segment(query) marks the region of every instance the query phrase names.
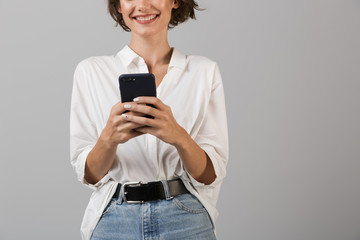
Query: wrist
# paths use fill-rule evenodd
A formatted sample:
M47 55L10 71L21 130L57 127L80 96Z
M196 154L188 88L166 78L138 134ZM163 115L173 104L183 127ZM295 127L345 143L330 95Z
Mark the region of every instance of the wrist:
M178 149L185 149L187 144L192 140L191 136L186 132L186 130L181 127L180 132L180 133L176 139L176 143L175 141L174 146Z
M112 141L111 142L111 138L107 136L104 132L105 131L103 131L100 136L98 140L99 143L107 149L111 149L115 147L117 147L118 144Z

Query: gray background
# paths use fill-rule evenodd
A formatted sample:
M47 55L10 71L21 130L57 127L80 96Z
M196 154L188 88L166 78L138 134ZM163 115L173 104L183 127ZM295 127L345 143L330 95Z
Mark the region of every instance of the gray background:
M218 204L220 215L217 223L218 239L274 240L360 240L360 0L229 0L225 1L199 0L200 5L208 10L198 13L198 20L189 22L169 31L170 44L187 54L204 55L218 62L222 73L226 95L230 140L230 155L227 178L224 182ZM90 56L114 54L129 42L130 35L117 28L107 14L105 0L50 1L46 0L0 0L0 104L1 108L0 181L0 239L79 239L80 222L91 192L77 181L69 162L69 112L73 72L78 61Z

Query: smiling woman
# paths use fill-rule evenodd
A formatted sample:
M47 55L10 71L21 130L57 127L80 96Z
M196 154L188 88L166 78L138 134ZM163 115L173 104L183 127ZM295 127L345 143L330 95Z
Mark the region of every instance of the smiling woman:
M167 35L168 29L190 18L195 18L195 10L199 7L194 0L122 0L109 2L109 10L114 19L127 31L131 31L131 43L112 56L99 56L86 59L80 62L75 71L72 97L70 127L71 151L71 162L81 182L94 190L85 214L82 225L82 239L167 239L215 239L215 222L217 215L216 203L222 181L225 176L228 157L228 133L223 86L219 69L216 63L205 57L184 54L169 45ZM118 78L121 74L152 73L155 78L157 97L139 96L128 102L120 102Z
M191 0L186 0L182 1L177 1L178 7L173 9L172 10L171 14L171 18L169 22L169 28L172 28L176 26L180 23L184 22L190 18L195 19L195 10L200 10L200 9L195 1ZM118 0L108 0L108 10L113 19L115 20L117 25L119 25L126 31L130 32L131 30L126 24L124 21L123 16L119 10L120 6L120 1ZM126 0L127 2L131 2L132 1Z
M133 35L136 34L147 34L149 35L166 32L171 18L172 9L176 10L179 6L178 2L174 1L133 1L125 0L120 2L120 4L116 10L121 14L125 24L131 30Z

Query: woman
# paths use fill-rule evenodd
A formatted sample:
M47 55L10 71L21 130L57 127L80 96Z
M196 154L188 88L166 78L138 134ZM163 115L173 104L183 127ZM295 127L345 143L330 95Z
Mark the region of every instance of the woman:
M177 50L169 46L167 35L168 29L195 16L196 2L191 0L108 0L110 15L127 31L131 31L131 43L113 56L91 57L80 62L75 71L72 97L70 126L71 148L71 162L81 182L94 190L85 212L81 230L83 239L215 239L214 224L217 214L216 205L222 180L225 175L228 156L228 147L227 124L222 80L216 63L204 57L196 56L186 56ZM125 73L149 73L154 73L157 90L157 97L140 97L131 102L120 102L118 76ZM155 118L148 118L144 115L150 115ZM153 104L155 108L145 104Z

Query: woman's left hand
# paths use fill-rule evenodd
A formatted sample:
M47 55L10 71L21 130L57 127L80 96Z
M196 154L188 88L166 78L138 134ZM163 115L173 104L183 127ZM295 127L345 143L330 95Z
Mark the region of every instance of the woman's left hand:
M141 116L130 115L125 113L120 116L124 117L126 120L146 126L137 128L134 130L144 133L148 133L157 137L163 141L176 147L183 140L188 136L187 132L177 123L173 115L170 107L166 105L159 99L155 97L139 97L134 99L134 102L130 102L124 103L124 108L130 111L145 114ZM153 119L146 117L144 115L150 115L154 117ZM151 104L157 108L155 108L144 104Z
M190 136L176 121L169 106L165 105L162 101L155 97L137 97L133 102L123 103L125 109L135 112L137 114L132 115L124 113L121 116L127 120L144 126L133 129L142 133L148 133L153 135L165 142L172 145L176 148L183 163L190 175L198 181L207 184L212 183L216 178L215 170L210 159L204 150L200 147L197 144ZM145 117L145 115L150 115L154 117L154 119ZM152 104L157 108L154 108L144 104ZM139 116L139 112L142 116Z

